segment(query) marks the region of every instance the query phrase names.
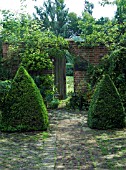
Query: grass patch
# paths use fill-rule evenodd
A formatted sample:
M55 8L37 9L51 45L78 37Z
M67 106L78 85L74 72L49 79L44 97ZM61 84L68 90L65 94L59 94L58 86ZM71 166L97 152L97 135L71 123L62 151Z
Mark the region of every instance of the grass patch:
M44 131L45 132L41 132L37 133L34 135L29 136L29 139L34 140L39 140L43 141L47 139L49 137L49 133Z
M66 94L67 98L64 100L60 100L60 104L59 104L58 108L63 108L67 105L65 104L68 103L71 96L71 93L75 92L74 91L74 77L72 76L66 76Z
M74 92L74 77L72 76L66 76L66 87L67 95L72 92Z
M47 132L43 132L42 135L42 139L44 140L48 138L49 137L49 133Z

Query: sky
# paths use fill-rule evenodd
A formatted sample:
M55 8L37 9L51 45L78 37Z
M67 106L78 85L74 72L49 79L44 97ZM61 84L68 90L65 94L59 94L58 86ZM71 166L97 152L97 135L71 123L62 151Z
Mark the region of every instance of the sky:
M101 0L89 0L89 2L92 2L95 6L94 10L93 11L93 17L98 19L99 18L103 16L103 17L107 17L111 18L113 17L116 10L116 9L117 8L110 5L105 6L107 7L102 7L97 3ZM66 8L69 8L69 12L74 12L78 14L78 16L81 16L82 12L84 8L84 0L65 0ZM20 0L0 0L0 9L6 9L18 12L20 8ZM44 1L45 0L37 0L36 2L33 0L26 0L27 2L27 12L31 14L34 12L35 12L34 5L38 6L42 6Z

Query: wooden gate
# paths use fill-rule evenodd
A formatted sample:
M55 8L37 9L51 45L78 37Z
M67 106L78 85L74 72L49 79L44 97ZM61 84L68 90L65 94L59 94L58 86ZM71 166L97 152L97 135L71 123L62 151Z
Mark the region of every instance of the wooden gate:
M54 76L55 74L54 78L55 84L58 92L59 98L60 99L65 99L66 97L66 58L64 57L56 57L54 60Z

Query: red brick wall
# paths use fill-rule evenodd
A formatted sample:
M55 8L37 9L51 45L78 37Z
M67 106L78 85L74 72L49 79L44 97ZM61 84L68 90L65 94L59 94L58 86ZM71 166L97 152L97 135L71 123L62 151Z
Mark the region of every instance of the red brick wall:
M106 53L107 55L108 51L107 48L103 46L95 47L90 47L92 48L86 47L82 47L72 40L71 39L67 41L69 41L69 49L70 53L74 54L74 56L79 57L83 58L82 59L86 60L91 63L95 65L97 65L99 62L102 56L103 57ZM74 71L74 91L81 90L85 90L84 83L84 79L86 79L86 71L76 71L78 70ZM5 58L7 57L8 45L9 44L4 44L3 47L3 57ZM80 89L81 88L83 89Z
M8 56L9 45L8 43L4 43L2 46L2 53L3 59L2 63L3 67L7 68L8 69L8 73L7 77L8 79L12 79L15 75L17 71L20 64L20 59L18 55L16 57L12 56L11 58L9 57ZM54 70L45 70L40 72L38 71L30 71L28 72L32 75L44 74L42 75L53 74L54 72ZM9 60L8 61L8 62L5 61Z
M85 91L85 88L86 86L84 82L84 78L86 77L86 72L84 71L74 71L74 91L77 92Z
M90 47L92 48L88 47L82 47L78 44L72 40L69 40L69 49L70 53L74 54L76 58L77 57L80 57L85 60L94 65L97 65L102 57L108 53L108 51L106 47L102 46ZM84 79L86 79L86 71L82 71L74 70L74 90L75 92L79 90L82 86L82 90L85 90L84 83Z
M7 57L7 53L9 48L9 44L8 43L4 43L2 46L2 55L5 59Z

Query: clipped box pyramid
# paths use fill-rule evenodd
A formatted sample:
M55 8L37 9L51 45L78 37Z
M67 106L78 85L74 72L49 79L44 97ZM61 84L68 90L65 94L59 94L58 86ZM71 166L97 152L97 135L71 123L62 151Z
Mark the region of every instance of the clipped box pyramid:
M28 73L25 69L21 66L18 70L12 82L10 91L6 97L5 101L5 105L3 109L2 115L2 119L0 127L2 131L25 131L42 130L46 130L48 126L48 115L47 110L42 97L39 90L31 76Z
M125 115L124 108L121 101L120 96L113 82L109 76L110 75L104 75L100 82L98 83L94 92L93 96L88 112L88 125L90 128L103 129L119 128L123 128L125 125Z

